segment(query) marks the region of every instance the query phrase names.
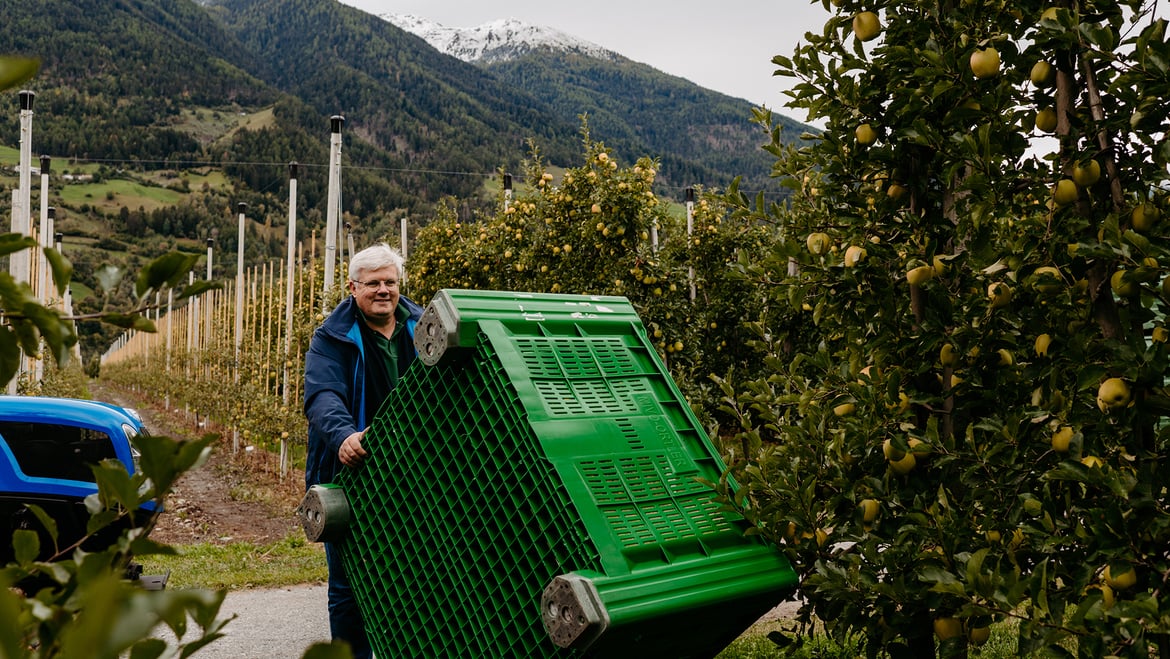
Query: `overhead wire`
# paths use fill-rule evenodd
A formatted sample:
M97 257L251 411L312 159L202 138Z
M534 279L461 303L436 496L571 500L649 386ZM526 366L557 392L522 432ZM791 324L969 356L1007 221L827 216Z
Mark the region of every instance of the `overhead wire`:
M179 167L222 167L227 166L246 167L288 167L288 162L205 160L135 159L113 159L70 157L66 156L59 159L71 163L121 165L159 165ZM382 167L359 165L343 165L343 169L402 174L417 174L471 177L495 177L499 171L480 172L434 169L395 167ZM767 196L784 197L785 190L747 189L741 187L739 191L745 195L753 197L761 193ZM681 192L704 184L691 185L669 185L659 184L661 188ZM309 163L298 161L299 167L327 169L329 164Z

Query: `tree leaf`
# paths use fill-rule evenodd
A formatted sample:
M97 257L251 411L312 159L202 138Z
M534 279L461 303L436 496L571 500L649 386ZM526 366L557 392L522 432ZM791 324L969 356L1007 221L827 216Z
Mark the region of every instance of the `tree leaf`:
M58 540L58 527L56 521L43 510L40 506L29 503L24 506L35 515L49 536L54 545L55 551Z
M132 329L145 332L154 333L158 331L153 321L141 314L111 313L100 314L99 318L102 322L127 329Z
M98 285L103 292L109 293L115 290L123 277L123 271L117 267L109 264L101 266L93 275Z
M40 550L40 542L39 537L36 531L25 529L18 529L13 532L12 539L12 544L14 552L14 558L19 565L26 566L35 561Z
M9 233L0 234L0 256L5 256L25 249L29 249L38 246L34 238L18 233Z
M58 295L64 295L65 292L71 280L73 272L73 265L66 257L54 248L44 248L43 252L49 265Z
M10 326L0 326L0 385L6 385L15 375L19 367L20 359L19 345L15 334Z
M6 55L0 57L0 90L8 89L19 85L35 76L39 69L40 59Z
M22 310L25 318L35 326L49 348L57 363L64 363L68 358L68 349L78 341L73 328L73 323L65 320L57 310L48 308L36 303L27 303Z
M136 284L136 295L140 299L150 292L157 291L168 287L173 288L180 284L182 279L188 274L201 255L196 254L186 254L175 250L157 258L143 267L139 274Z
M204 280L198 280L184 287L176 299L182 299L195 296L211 290L220 290L224 288L223 284L220 282Z

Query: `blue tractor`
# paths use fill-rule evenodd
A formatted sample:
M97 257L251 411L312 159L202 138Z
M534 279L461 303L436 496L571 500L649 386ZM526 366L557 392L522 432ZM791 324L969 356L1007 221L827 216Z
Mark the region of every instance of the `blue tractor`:
M35 503L56 522L58 530L57 548L67 548L83 540L81 548L108 546L126 526L144 524L157 509L153 501L125 518L120 526L109 527L86 539L89 516L85 503L86 497L99 491L90 466L107 459L118 460L133 475L137 469L137 452L134 446L134 438L147 432L135 411L107 403L76 399L0 395L0 567L15 559L11 539L17 529L32 529L41 534L41 560L51 559L55 552L53 542L28 506ZM132 563L127 570L128 578L140 580L146 588L156 589L164 588L166 578L141 576L141 566Z

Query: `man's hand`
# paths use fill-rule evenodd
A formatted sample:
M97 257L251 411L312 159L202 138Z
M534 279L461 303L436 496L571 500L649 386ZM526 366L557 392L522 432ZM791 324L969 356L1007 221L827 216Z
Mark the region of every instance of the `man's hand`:
M364 436L364 429L351 434L345 439L339 449L338 454L339 459L343 465L351 468L360 466L364 460L368 457L368 453L361 445L361 441Z

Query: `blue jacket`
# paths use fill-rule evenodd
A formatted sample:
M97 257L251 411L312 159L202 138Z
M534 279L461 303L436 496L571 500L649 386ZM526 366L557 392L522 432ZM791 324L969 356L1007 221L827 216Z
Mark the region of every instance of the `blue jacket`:
M320 483L331 483L341 466L338 451L344 439L354 432L368 427L378 409L365 409L366 356L358 323L362 322L356 303L351 295L338 305L314 333L306 356L304 386L304 411L309 423L305 476L307 487ZM399 374L404 372L416 355L413 342L415 328L423 310L420 306L401 295L398 303L411 313L403 331L395 339L408 359L399 362Z

